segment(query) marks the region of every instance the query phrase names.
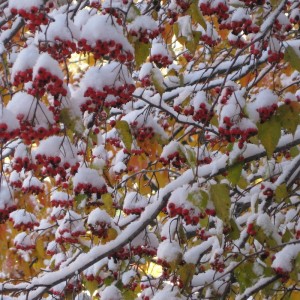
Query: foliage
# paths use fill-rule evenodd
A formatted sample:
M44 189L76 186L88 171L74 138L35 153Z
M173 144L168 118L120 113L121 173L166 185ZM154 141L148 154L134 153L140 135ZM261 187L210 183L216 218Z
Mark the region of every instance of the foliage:
M300 141L299 115L300 109L300 38L300 1L230 0L164 0L160 1L96 0L0 0L0 76L1 101L0 124L1 164L0 207L0 293L7 299L138 299L142 300L175 299L262 299L267 297L296 299L299 295L300 235L299 209Z

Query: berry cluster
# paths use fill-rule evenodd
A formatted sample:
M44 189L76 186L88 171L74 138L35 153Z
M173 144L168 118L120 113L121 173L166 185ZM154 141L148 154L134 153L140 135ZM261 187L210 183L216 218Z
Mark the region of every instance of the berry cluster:
M139 215L144 211L144 207L136 207L132 208L125 208L123 209L124 213L128 215L130 214L134 214Z
M101 187L98 187L94 186L90 183L79 183L75 186L74 187L74 191L76 195L80 194L81 192L85 194L94 194L94 193L99 195L107 193L107 188L105 184Z
M25 186L23 185L21 189L24 194L27 193L35 194L37 195L43 192L44 190L43 185L39 182L35 182L35 180L32 180L32 182L29 181L29 184ZM30 178L33 179L34 179L34 177Z
M213 261L211 262L210 263L211 266L213 270L215 270L221 273L225 271L224 270L225 266L224 261L221 255L220 254L216 254Z
M72 225L69 220L68 225L64 226L64 228L60 228L56 234L55 240L58 244L67 243L78 243L78 237L85 234L87 232L84 230L80 229L75 226Z
M15 236L14 240L14 244L16 248L24 251L28 251L32 249L35 249L35 243L32 235L30 233L29 236L26 232L22 232Z
M261 6L265 4L265 0L242 0L242 2L246 3L244 4L252 8L257 6Z
M28 156L24 156L20 157L16 156L12 161L12 168L17 172L22 172L20 171L24 168L25 171L35 170L36 169L36 165L30 160Z
M141 28L137 31L134 29L130 29L129 34L132 36L137 38L140 42L145 43L149 43L150 40L152 40L158 36L159 34L163 29L161 28L157 28L153 30L152 30L145 28Z
M117 9L113 7L104 7L102 11L103 15L109 14L115 18L118 25L122 25L123 16L122 11L121 9Z
M258 131L256 127L247 119L243 118L237 123L234 124L231 118L226 116L223 119L223 125L218 128L220 135L221 135L226 138L226 140L232 143L239 139L238 148L242 149L244 145L245 140L246 141L252 136L256 135ZM242 123L250 123L245 126L243 125L246 125Z
M9 181L10 186L16 189L20 189L22 187L22 183L21 178L19 173L21 172L19 171L13 170L15 171L12 171L10 176Z
M183 165L186 161L185 157L181 156L179 152L180 151L176 151L172 153L166 156L168 157L164 158L166 157L160 157L159 161L162 162L163 165L167 165L171 163L174 167L178 168L182 167L182 163Z
M20 130L18 128L14 129L8 127L10 126L5 122L1 122L0 125L0 141L5 143L6 142L12 139L13 139L19 135Z
M20 85L20 84L28 82L32 80L32 72L33 72L32 68L30 68L23 71L18 71L14 76L13 85L16 86Z
M18 230L22 230L24 231L28 229L31 230L36 226L39 226L39 223L36 218L32 213L27 212L23 209L19 210L16 210L9 215L9 220L13 223L13 227Z
M9 218L9 214L17 209L17 206L12 202L8 202L10 203L3 203L5 204L1 206L0 211L0 224L5 223L8 218Z
M284 53L279 51L278 52L274 51L273 52L270 48L268 51L268 62L271 63L279 63L284 57Z
M228 40L230 45L232 46L240 49L245 47L247 44L247 43L243 37L242 36L238 36L230 34L229 33Z
M196 225L199 223L200 217L200 211L192 207L188 206L185 207L184 203L179 206L172 202L169 202L167 208L168 214L169 212L170 217L180 216L184 219L186 224L189 225Z
M72 41L68 40L63 40L58 37L54 37L54 42L46 41L48 42L41 42L39 45L39 50L42 52L47 52L55 59L59 61L62 61L66 59L71 57L72 54L76 52L77 48L76 43Z
M158 67L166 67L171 64L172 64L173 60L171 59L169 55L160 54L160 53L158 54L154 54L150 56L150 62L155 62Z
M247 227L247 234L251 235L252 236L256 235L257 231L255 229L255 224L251 223L249 223Z
M32 6L32 7L25 9L24 8L20 9L15 8L11 8L11 12L13 16L18 14L27 21L28 21L28 26L29 30L33 32L38 27L41 25L47 25L49 20L48 19L46 13L47 7L44 11L39 8L35 6Z
M184 11L186 11L190 6L191 2L188 0L176 0L176 4Z
M134 58L132 53L123 49L123 45L113 40L105 41L97 40L95 44L96 45L90 45L86 39L83 38L78 41L78 50L80 51L89 53L93 53L95 59L99 59L104 56L109 56L111 60L112 59L118 60L119 62L123 63L127 62L131 62Z
M234 91L234 87L230 86L223 88L219 97L219 100L221 104L226 104L228 101L230 97ZM218 93L220 92L219 88L216 88L216 92Z
M216 1L216 3L213 3L213 1L209 1L203 0L205 1L200 1L200 10L201 10L203 15L205 15L209 16L215 14L217 15L219 20L226 20L229 16L228 12L229 8L225 0L221 1Z
M133 84L128 84L124 83L123 85L118 87L110 86L105 86L100 90L96 90L92 87L88 87L84 93L84 96L88 98L85 103L81 104L81 111L85 111L92 112L97 111L104 106L107 107L119 107L124 104L125 104L131 100L135 87Z
M110 227L111 229L111 217L107 214L105 210L102 210L98 208L95 208L90 214L88 218L87 223L89 227L93 234L101 238L106 238L108 235L108 231Z
M28 121L24 120L23 119L24 116L18 116L18 118L20 122L20 136L22 139L24 144L30 145L34 140L41 140L47 137L51 136L60 132L60 131L59 127L55 126L49 127L51 128L46 128L42 126L37 125L35 126Z
M152 83L151 76L149 75L147 75L142 78L140 80L143 87L147 87L151 85Z
M259 57L261 57L262 53L262 51L267 49L268 45L268 41L266 40L262 40L264 41L260 41L253 43L251 43L250 49L250 53L254 55L254 56L258 58Z
M46 69L42 67L41 66L38 70L37 74L34 78L32 85L32 86L28 91L28 93L34 96L39 95L37 96L42 97L46 91L55 97L61 96L59 95L65 96L67 95L67 91L63 85L63 80Z
M260 186L261 192L264 198L266 198L266 200L271 200L273 198L274 194L274 189L273 191L274 186L273 185L269 183L270 184L261 184L261 188Z
M154 132L153 128L148 126L144 126L138 127L138 123L139 122L135 121L131 123L130 124L131 128L133 132L133 134L138 141L142 142L146 140L150 140L154 136Z
M270 106L262 107L256 109L259 114L261 123L263 123L269 119L274 113L277 109L278 107L279 106L275 103Z
M51 156L44 154L37 153L35 156L35 160L37 161L37 164L43 167L42 171L43 175L52 176L60 175L63 178L65 178L67 174L67 170L70 170L70 174L74 174L78 171L79 163L75 163L71 165L71 162L65 161L66 162L61 161L64 160L59 156Z
M200 239L204 241L209 240L207 239L211 237L211 235L203 228L198 230L197 229L197 234L200 238Z
M131 247L132 254L143 257L143 255L155 257L157 253L157 249L154 248L146 244L145 245L135 246Z
M119 138L107 138L106 141L107 143L112 145L118 148L122 148L121 141Z
M68 194L67 194L63 192L58 192L60 193L55 193L55 194L51 196L51 200L50 201L52 206L55 207L61 207L65 208L72 207L74 200L74 199L69 197Z
M89 6L98 10L101 8L101 1L97 0L90 0L89 2Z
M54 221L60 220L64 218L66 214L66 210L64 208L58 207L53 207L50 215L51 220Z
M194 120L198 122L205 123L209 121L210 121L214 114L214 113L211 109L210 105L207 103L202 102L197 109L195 107L194 111L193 120Z

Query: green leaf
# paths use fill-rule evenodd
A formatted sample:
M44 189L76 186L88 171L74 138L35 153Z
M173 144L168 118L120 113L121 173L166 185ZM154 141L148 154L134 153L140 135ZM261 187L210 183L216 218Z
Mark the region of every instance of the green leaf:
M258 124L258 136L262 144L266 150L267 154L268 157L272 156L273 153L278 143L279 139L281 135L281 126L280 122L276 116L272 116L269 120L262 124Z
M152 69L151 72L151 78L153 82L155 88L158 92L159 94L163 94L165 90L165 86L163 84L163 78L161 73L160 70L154 69Z
M230 225L231 229L229 233L229 237L233 240L235 240L239 238L240 236L240 231L235 221L231 217L230 221Z
M129 126L127 122L123 120L121 120L116 122L116 126L115 126L120 136L120 137L124 144L127 150L131 150L132 141L132 137Z
M150 43L143 43L139 41L136 41L134 47L135 45L135 60L137 67L138 67L145 62L147 57L149 56L150 52Z
M75 196L75 201L78 206L83 200L87 198L87 195L85 194L79 194Z
M281 200L287 197L288 197L288 193L286 183L284 183L278 186L277 187L275 191L275 198L277 202L283 201Z
M272 6L277 7L280 1L281 0L272 0L270 1L272 5Z
M232 166L228 168L228 175L227 177L232 184L235 185L239 182L241 175L242 170L243 168L243 164L241 163L237 163Z
M286 230L282 237L282 241L283 243L287 243L290 242L293 237L293 236L290 231L291 230L287 229Z
M234 270L234 274L240 286L241 292L245 291L245 289L253 285L255 279L257 279L257 275L253 272L253 263L249 261L242 264Z
M207 28L205 19L204 18L201 11L200 10L197 4L197 1L192 1L192 2L188 10L188 12L191 16L193 20L199 24L205 29Z
M106 193L101 196L101 201L103 202L104 206L105 207L103 207L110 216L113 217L115 216L115 209L113 205L113 201L112 197L110 193Z
M121 299L125 300L129 300L136 299L136 294L134 293L135 292L128 289L124 289L123 293L122 294L123 298Z
M65 125L65 127L73 132L82 133L84 128L82 122L80 118L76 117L72 113L69 108L63 108L60 112L59 121Z
M179 267L178 271L178 275L179 275L182 282L184 288L189 287L194 274L195 274L195 265L190 263L184 265Z
M183 152L183 154L186 159L188 163L191 167L195 167L196 165L196 157L195 150L194 152L191 148L185 147Z
M96 290L97 289L99 285L97 281L95 280L92 281L88 280L83 280L84 287L88 290L91 295L93 295Z
M298 112L294 110L292 105L283 105L278 108L277 113L281 126L293 134L294 134L300 121L300 117Z
M290 149L290 154L293 159L295 157L299 154L299 150L297 146L293 147Z
M231 201L230 202L229 188L227 184L215 184L210 186L210 198L213 203L214 204L217 216L222 219L225 223L229 224L229 213Z
M194 54L197 49L198 44L199 46L199 41L201 36L201 32L197 31L193 31L193 37L185 43L186 48L193 54Z
M294 267L292 271L289 275L290 275L290 278L297 282L299 281L299 277L300 263L300 254L299 252L294 261Z
M286 61L296 70L300 72L300 59L299 54L295 51L293 47L289 46L287 46L284 56L285 61Z
M196 190L198 191L194 191L188 194L187 199L189 202L193 204L193 205L201 210L204 210L207 206L208 198L208 194L205 192L201 190Z

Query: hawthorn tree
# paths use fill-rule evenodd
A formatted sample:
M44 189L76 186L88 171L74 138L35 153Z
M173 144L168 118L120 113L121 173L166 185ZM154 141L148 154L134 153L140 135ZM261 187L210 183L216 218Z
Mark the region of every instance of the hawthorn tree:
M300 131L299 127L300 97L300 40L299 36L300 1L272 0L164 0L160 1L104 0L0 0L1 107L0 118L0 248L0 299L96 299L109 300L132 299L148 300L173 299L248 299L251 295L256 299L299 299L300 241L300 180Z

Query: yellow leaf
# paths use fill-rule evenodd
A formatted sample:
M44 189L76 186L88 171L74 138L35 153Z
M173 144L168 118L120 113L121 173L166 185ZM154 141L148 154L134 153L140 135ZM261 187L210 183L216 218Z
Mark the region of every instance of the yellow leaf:
M132 141L132 137L128 123L126 121L120 120L121 121L117 121L116 124L115 128L116 128L120 136L120 137L124 144L127 150L131 150Z

